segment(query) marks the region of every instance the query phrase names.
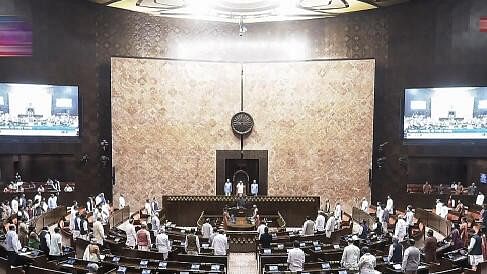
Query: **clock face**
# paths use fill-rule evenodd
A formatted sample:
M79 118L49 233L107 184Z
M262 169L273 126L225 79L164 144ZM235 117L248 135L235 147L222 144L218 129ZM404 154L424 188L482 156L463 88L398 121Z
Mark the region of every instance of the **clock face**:
M243 135L249 134L252 130L254 123L253 119L251 115L245 112L240 112L238 113L237 113L232 117L231 122L232 129L236 134Z

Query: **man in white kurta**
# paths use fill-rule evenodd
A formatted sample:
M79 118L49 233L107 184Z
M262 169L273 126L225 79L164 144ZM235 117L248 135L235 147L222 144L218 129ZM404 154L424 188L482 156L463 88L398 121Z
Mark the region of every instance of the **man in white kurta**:
M208 222L211 220L207 219L206 220L204 224L203 224L201 228L202 238L204 238L209 239L213 230L213 228L211 224Z
M391 197L389 195L387 198L386 207L385 209L389 211L390 214L393 214L393 201Z
M214 237L212 242L212 246L214 250L214 255L219 255L224 256L226 255L226 251L228 248L228 243L227 238L224 234L223 230L219 230L219 233Z
M319 211L317 217L315 221L315 230L318 232L323 232L325 231L326 219L323 212L321 211Z
M119 209L122 209L126 206L125 199L123 194L120 194L119 201Z
M334 216L336 221L336 225L338 229L340 228L342 220L342 211L341 204L338 202L337 202L335 207Z
M325 229L325 233L327 238L331 238L331 236L335 229L336 224L336 220L334 216L335 215L331 215L327 221L326 224Z
M96 221L94 222L93 227L93 235L95 239L98 244L103 245L103 241L105 237L104 230L102 223L101 217L98 217Z
M242 181L239 181L236 186L236 191L237 195L241 195L240 196L244 194L244 185Z
M163 254L163 259L167 261L169 250L170 252L171 248L170 242L168 236L165 232L164 228L162 228L160 232L156 237L156 246L158 250L158 252Z
M361 203L361 210L365 212L368 212L369 204L366 198L364 196Z
M288 251L288 256L287 261L289 269L289 270L294 272L303 270L303 266L305 262L305 254L299 247L299 243L298 241L294 241L294 248L289 250Z
M128 224L127 225L125 230L127 238L126 243L127 246L134 249L136 246L137 245L136 240L136 232L135 228L133 224L133 219L130 219Z
M407 230L408 226L404 219L404 216L399 216L398 220L396 224L395 230L395 234L394 234L399 240L401 242L407 234Z

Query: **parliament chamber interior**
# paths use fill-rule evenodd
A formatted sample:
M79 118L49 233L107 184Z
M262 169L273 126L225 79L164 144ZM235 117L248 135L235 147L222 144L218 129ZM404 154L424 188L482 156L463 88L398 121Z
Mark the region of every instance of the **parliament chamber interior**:
M34 273L193 274L261 274L434 273L438 274L487 273L487 172L487 0L0 0L0 187L0 212L3 224L0 234L0 274Z

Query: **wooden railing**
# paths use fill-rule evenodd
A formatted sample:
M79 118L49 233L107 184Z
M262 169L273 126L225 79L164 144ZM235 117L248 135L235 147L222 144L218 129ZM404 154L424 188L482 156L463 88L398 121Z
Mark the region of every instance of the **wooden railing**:
M356 207L353 207L352 210L352 217L351 217L354 222L361 223L363 219L364 220L366 221L369 227L371 227L375 222L375 218L369 214Z
M446 237L446 236L450 235L451 230L452 226L452 222L437 215L430 211L423 209L419 208L415 208L415 217L427 227L431 228Z
M130 208L129 206L125 206L124 208L114 211L109 218L109 228L111 229L116 227L128 220L130 217Z
M34 226L36 231L40 232L44 226L50 226L57 223L60 219L65 217L67 214L67 210L65 206L60 206L51 210L50 210L31 220L31 225Z

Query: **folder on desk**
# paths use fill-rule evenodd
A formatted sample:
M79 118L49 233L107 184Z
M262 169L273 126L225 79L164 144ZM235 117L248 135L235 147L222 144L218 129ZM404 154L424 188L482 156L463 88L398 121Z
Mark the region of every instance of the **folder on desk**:
M213 264L215 265L211 265L211 270L214 271L220 271L220 265Z
M158 268L161 269L166 269L167 267L167 262L159 262Z
M148 260L141 260L140 262L140 266L143 267L147 267L148 263Z
M149 269L143 269L141 273L142 274L151 274L151 270Z
M269 267L269 271L278 271L278 266L276 265L270 265Z
M120 261L120 257L113 257L112 262L118 263Z
M192 264L191 267L192 270L199 270L200 268L200 264Z
M319 244L319 242L317 241L313 241L313 245L316 246L320 245Z
M119 266L116 273L119 274L125 274L125 273L127 269L127 268L123 266Z
M330 269L331 269L330 263L326 262L327 263L322 263L321 266L321 268L325 270Z

